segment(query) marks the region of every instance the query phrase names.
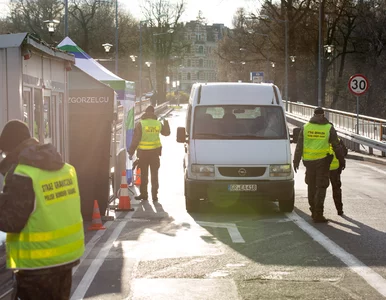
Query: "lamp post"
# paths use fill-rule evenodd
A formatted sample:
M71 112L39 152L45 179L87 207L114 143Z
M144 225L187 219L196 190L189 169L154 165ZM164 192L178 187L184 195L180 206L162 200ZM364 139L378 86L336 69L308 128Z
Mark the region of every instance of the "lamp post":
M50 33L51 37L55 31L57 26L60 22L58 20L52 19L54 20L48 20L42 21L46 24L48 31Z
M119 55L118 50L119 50L118 43L119 42L118 37L119 26L118 23L118 0L116 0L115 3L115 24L116 22L115 31L115 67L115 73L118 77L118 59Z
M64 33L66 38L68 35L68 0L64 0L65 8L64 20L65 26L65 31Z
M154 65L155 81L154 83L157 90L157 50L154 37L156 36L160 36L164 35L171 34L174 32L174 29L171 28L166 31L167 32L153 33L152 36L153 40L154 56Z
M285 27L285 55L284 53L285 59L284 58L285 64L285 71L284 90L284 97L286 101L286 111L288 111L288 42L289 44L288 37L288 24L287 13L285 13L285 19L283 20L274 18L266 15L262 15L258 17L257 17L252 14L253 18L261 19L266 20L273 20L278 23L284 23Z
M142 112L142 103L141 105L142 97L142 25L144 24L148 24L146 23L150 21L147 19L148 20L143 20L139 22L139 31L140 35L139 46L139 76L138 80L139 88L139 92L140 112Z

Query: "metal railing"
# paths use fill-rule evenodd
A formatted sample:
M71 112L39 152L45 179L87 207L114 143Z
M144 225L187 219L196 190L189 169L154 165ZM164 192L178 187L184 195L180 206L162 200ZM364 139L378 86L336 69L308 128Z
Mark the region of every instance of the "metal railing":
M385 156L386 148L386 120L362 115L357 116L356 114L325 108L325 114L328 120L332 123L339 133L355 144L352 148L352 150L357 151L360 144L368 147L371 155L373 152L373 148L382 151L382 155ZM288 102L287 118L294 118L302 120L304 124L312 117L316 106L293 102Z

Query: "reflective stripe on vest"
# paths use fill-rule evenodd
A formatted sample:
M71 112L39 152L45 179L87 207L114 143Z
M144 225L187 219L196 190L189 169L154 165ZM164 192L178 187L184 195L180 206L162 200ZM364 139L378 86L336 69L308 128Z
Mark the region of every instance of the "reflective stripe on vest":
M163 145L161 145L160 136L159 136L162 126L161 122L157 120L149 119L144 119L146 120L141 120L142 131L142 135L141 140L139 144L138 149L146 150L150 150L159 148Z
M339 167L339 162L331 145L330 146L330 152L333 156L333 159L330 165L330 170L337 170Z
M308 123L304 125L303 133L304 137L303 154L303 160L317 160L326 157L330 150L329 138L330 130L332 125L328 123L329 124L320 124Z
M77 178L75 170L71 165L65 164L62 169L55 171L46 171L26 165L18 165L14 172L15 175L26 176L32 179L35 196L35 208L30 216L26 225L20 233L7 233L6 245L7 249L7 267L11 269L39 269L63 265L77 260L83 255L84 249L84 234L83 223L80 208L80 198Z

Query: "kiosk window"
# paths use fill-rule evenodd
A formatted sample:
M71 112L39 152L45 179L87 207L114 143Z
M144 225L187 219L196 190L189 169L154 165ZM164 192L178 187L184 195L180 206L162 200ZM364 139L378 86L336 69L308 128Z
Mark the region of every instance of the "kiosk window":
M44 142L47 143L51 143L52 141L52 131L53 133L52 126L52 110L51 106L50 97L45 96L44 99L44 112L43 116L44 128Z
M42 90L38 89L34 89L34 136L36 138L40 141L40 137L42 118Z
M31 120L30 116L31 100L31 91L29 90L24 90L23 93L23 107L22 114L23 112L22 120L27 124L30 129L31 127L31 123L30 125Z

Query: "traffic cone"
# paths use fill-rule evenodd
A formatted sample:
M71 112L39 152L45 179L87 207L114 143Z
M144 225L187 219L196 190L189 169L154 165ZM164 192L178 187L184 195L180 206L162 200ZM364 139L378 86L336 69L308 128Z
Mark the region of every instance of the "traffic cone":
M88 230L101 230L106 229L102 224L100 212L99 207L97 200L94 200L94 205L92 219L92 223Z
M136 169L135 175L135 179L134 184L137 186L141 185L141 170L138 166Z
M129 194L127 181L126 176L126 171L122 171L121 183L120 188L120 194L118 208L117 207L116 211L132 211L135 210L131 208L131 204Z

